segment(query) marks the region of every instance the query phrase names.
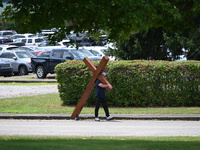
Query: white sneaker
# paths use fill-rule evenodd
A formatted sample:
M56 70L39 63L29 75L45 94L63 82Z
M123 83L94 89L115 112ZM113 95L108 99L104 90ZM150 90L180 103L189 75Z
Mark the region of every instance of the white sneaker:
M95 117L95 121L99 121L101 120L97 117Z
M108 121L114 119L112 118L114 117L110 116L105 119Z

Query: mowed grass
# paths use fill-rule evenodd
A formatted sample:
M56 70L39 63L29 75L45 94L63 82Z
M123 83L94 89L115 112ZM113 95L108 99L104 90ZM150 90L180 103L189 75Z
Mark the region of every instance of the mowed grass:
M0 99L0 113L48 113L52 114L57 113L55 114L69 113L71 114L74 110L75 106L68 106L64 105L59 96L59 94L46 94L48 95L27 96L12 98ZM123 108L109 107L111 115L112 114L199 114L200 110L200 107L161 107L157 108L153 107L145 108L138 108L134 107L128 108ZM93 114L94 112L94 107L84 107L81 113L89 114ZM101 114L105 114L102 108L101 107L100 111Z
M113 137L105 138L57 138L53 137L49 138L45 137L0 137L0 140L1 150L100 150L104 149L105 150L199 150L200 144L200 137L152 137L132 138L117 138Z

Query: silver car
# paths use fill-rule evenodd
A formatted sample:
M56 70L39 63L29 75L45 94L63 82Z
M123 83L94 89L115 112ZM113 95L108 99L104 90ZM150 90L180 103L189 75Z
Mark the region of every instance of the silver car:
M12 64L13 68L13 73L16 75L28 75L28 73L32 72L31 61L31 57L34 57L34 55L29 52L20 50L15 50L11 51L7 51L3 52L0 54L0 58L5 62L10 62Z

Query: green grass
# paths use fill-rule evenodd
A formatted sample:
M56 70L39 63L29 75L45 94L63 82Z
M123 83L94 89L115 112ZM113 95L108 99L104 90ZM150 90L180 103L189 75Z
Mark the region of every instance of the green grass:
M107 138L56 138L38 137L40 138L32 137L0 137L0 140L1 150L81 150L103 150L101 149L110 150L199 150L200 144L200 137L154 137L132 138L111 138L113 137Z
M0 113L51 113L49 114L58 113L72 113L75 107L76 106L63 106L59 96L59 94L49 94L47 95L27 96L20 97L14 98L0 99ZM128 108L114 108L110 107L110 113L112 114L116 113L117 114L199 114L200 110L200 107L172 107L146 108L134 108L136 107ZM94 107L84 107L81 113L89 114L93 114L94 112ZM105 114L102 108L101 107L100 111L101 114Z

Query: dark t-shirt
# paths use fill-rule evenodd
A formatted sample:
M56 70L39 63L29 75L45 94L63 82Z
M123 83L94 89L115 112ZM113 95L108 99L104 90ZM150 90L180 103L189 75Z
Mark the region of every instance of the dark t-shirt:
M98 98L106 98L105 92L106 88L103 88L97 85L102 82L98 81L100 80L96 80L96 84L95 82L96 86L95 97Z

